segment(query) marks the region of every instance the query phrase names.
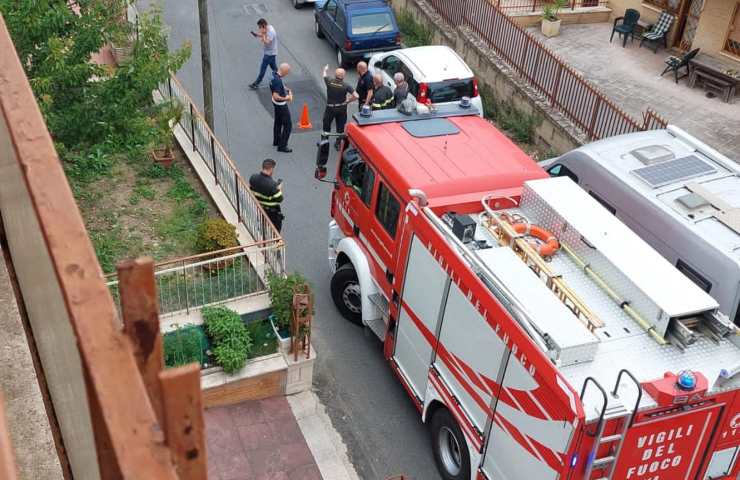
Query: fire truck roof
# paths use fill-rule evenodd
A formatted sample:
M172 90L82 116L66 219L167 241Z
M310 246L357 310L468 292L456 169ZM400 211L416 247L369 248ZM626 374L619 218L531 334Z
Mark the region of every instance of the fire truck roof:
M394 111L382 112L387 120L363 120L356 116L357 123L349 124L347 130L356 145L405 201L410 200L408 189L422 189L426 194L432 206L452 205L492 191L522 186L525 180L548 177L546 173L524 152L495 127L475 114L456 115L447 113L422 117L416 115L409 117Z

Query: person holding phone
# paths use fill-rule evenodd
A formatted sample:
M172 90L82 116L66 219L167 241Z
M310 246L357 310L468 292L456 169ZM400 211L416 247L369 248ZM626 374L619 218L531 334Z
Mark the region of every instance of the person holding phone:
M282 178L275 182L273 175L276 164L274 159L263 159L261 171L251 176L249 180L250 189L275 227L280 233L284 217L281 210L281 204L283 200L283 190Z
M266 72L267 66L270 66L273 73L277 71L277 44L278 42L276 30L264 18L260 18L257 23L258 27L258 32L250 31L251 35L258 39L263 45L263 56L258 76L256 80L248 86L252 89L257 89L262 81Z

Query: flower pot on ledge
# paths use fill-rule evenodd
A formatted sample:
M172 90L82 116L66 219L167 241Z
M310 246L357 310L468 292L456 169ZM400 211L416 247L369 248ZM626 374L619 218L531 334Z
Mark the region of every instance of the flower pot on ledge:
M174 161L174 154L171 148L167 147L152 149L150 153L154 161L159 164L165 167L170 167Z
M289 332L281 331L278 327L275 322L276 319L274 315L270 315L269 319L274 332L278 341L278 350L287 356L290 353L292 340Z
M545 18L542 18L542 22L541 27L542 34L549 38L556 36L559 34L561 19L554 20L549 20Z

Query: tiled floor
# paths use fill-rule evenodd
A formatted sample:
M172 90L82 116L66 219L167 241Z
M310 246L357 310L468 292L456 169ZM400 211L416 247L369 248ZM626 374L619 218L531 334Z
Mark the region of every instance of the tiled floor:
M538 27L531 29L546 45L595 84L626 111L638 119L642 119L642 112L650 106L666 118L669 123L677 125L734 160L740 163L740 94L732 104L723 103L720 98L707 98L702 88L689 89L686 77L675 84L670 74L659 77L665 66L664 59L671 54L661 48L657 54L646 48L639 48L639 40L628 42L624 49L616 35L613 42L609 43L612 24L599 23L579 25L563 25L559 36L548 39L541 35ZM725 59L728 64L735 64L740 69L740 63Z
M321 475L314 459L305 441L286 399L282 397L274 397L269 399L245 402L238 405L208 409L205 413L207 439L209 480L321 480Z

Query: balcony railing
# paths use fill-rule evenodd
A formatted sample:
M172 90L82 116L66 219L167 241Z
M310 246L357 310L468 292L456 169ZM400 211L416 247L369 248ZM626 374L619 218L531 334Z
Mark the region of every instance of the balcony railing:
M281 241L274 240L246 246L241 246L204 254L171 260L155 264L155 281L157 288L161 318L180 313L188 313L206 306L221 304L238 300L265 292L267 288L267 280L270 274L281 274L284 270L284 246ZM117 274L110 274L108 285L115 300L119 299Z

